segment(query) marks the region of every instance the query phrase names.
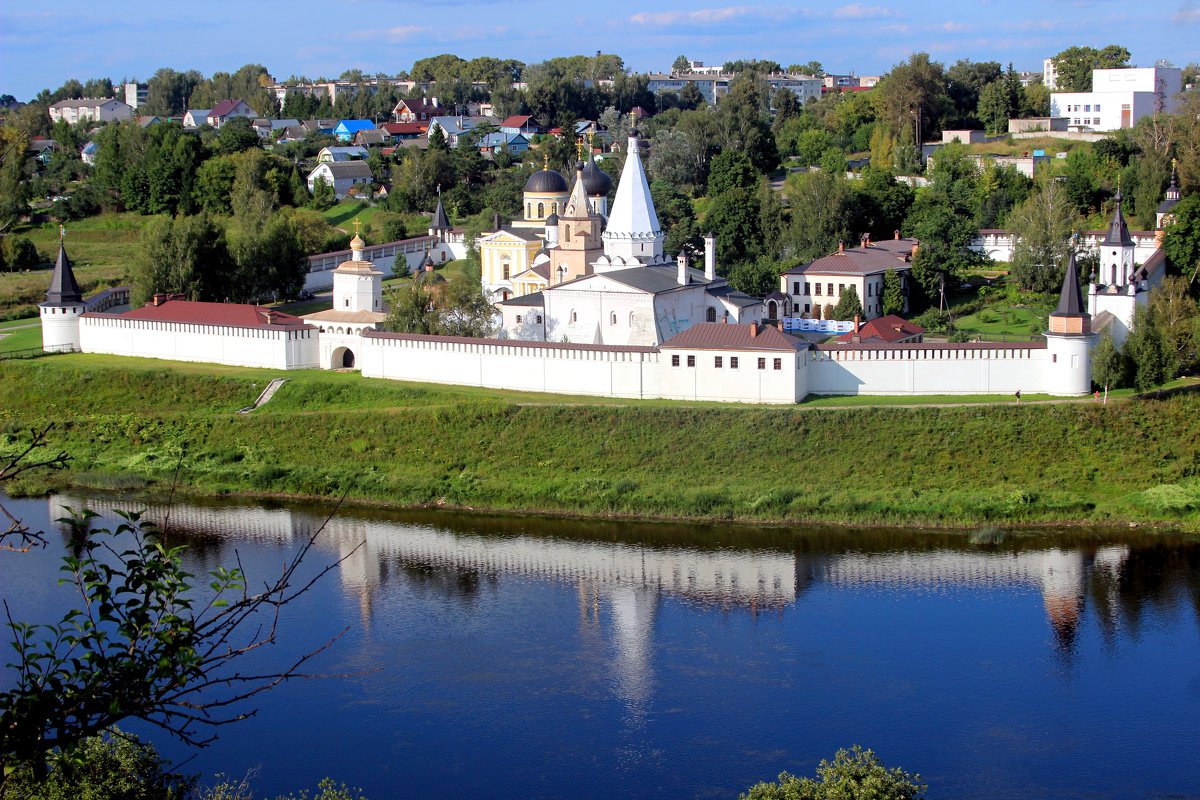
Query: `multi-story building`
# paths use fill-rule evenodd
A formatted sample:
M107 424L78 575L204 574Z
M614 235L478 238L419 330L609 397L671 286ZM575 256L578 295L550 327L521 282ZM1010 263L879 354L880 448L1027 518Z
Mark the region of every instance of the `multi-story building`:
M123 85L124 97L124 102L128 105L135 109L139 108L146 102L148 95L148 83L127 82Z
M114 98L99 99L93 98L60 100L48 108L50 119L55 122L62 121L72 124L89 121L103 122L129 120L134 116L134 107Z
M1042 82L1049 90L1054 91L1057 87L1058 72L1054 58L1045 58L1043 61L1042 78Z
M1051 93L1051 117L1067 117L1071 128L1094 131L1107 131L1134 127L1139 119L1160 112L1173 112L1178 105L1178 97L1181 87L1181 69L1157 66L1147 68L1093 69L1093 88L1092 92Z

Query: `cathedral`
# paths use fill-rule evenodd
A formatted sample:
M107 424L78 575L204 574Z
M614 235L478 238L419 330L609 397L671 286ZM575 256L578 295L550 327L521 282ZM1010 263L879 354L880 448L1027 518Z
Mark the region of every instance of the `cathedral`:
M479 239L483 286L501 310L505 333L516 339L608 345L655 346L699 322L748 323L762 321L761 301L733 289L715 270L715 237L706 237L703 269L692 267L686 252L673 259L664 252L664 235L658 220L641 157L637 129L630 132L626 158L611 210L606 202L612 180L590 158L577 163L573 182L547 167L531 176L525 188L524 219Z

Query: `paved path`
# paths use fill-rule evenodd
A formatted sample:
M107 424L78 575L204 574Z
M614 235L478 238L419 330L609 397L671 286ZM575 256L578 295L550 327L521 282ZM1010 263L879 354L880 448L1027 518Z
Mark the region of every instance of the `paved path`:
M254 404L238 411L239 414L247 414L270 401L281 386L282 386L286 379L273 379L262 392Z

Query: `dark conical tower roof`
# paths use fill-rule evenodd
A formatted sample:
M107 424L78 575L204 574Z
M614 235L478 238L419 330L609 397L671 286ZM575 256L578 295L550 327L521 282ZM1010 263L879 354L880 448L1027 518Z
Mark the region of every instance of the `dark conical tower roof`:
M1105 246L1133 247L1134 243L1130 235L1122 210L1122 194L1119 187L1114 198L1116 206L1114 216L1109 226L1107 234L1101 245Z
M1173 159L1170 183L1165 195L1164 200L1158 209L1158 214L1164 214L1168 213L1180 202L1181 194L1178 184L1176 167Z
M60 247L47 294L46 305L62 305L77 304L82 302L82 293L74 275L70 260L65 250L65 246L60 240Z
M1069 257L1060 294L1060 298L1053 316L1078 316L1084 314L1084 308L1075 256L1073 250Z
M451 227L442 202L440 193L439 192L437 206L433 215L430 227L433 230L449 230Z

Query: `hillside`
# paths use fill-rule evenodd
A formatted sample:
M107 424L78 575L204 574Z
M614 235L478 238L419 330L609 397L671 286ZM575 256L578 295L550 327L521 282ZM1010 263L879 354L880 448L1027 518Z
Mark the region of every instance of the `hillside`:
M181 482L190 493L333 497L345 492L352 501L588 515L895 524L963 525L1062 522L1162 521L1193 527L1200 518L1200 396L1188 393L1162 400L906 408L739 407L653 402L600 401L365 380L354 374L303 372L287 374L289 381L270 404L247 416L232 413L251 402L274 372L79 355L0 364L0 427L8 450L35 428L54 421L53 444L74 456L70 471L12 487L30 492L58 484L151 490L169 483L182 454Z

